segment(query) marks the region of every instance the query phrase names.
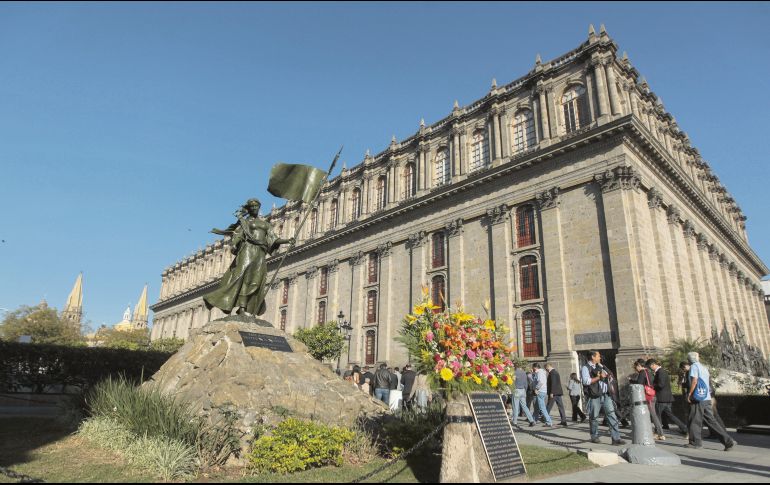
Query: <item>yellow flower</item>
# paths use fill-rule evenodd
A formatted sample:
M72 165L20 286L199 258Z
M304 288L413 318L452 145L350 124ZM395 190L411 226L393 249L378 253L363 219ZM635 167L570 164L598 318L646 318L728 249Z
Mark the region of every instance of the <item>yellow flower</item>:
M492 320L486 320L484 324L485 328L494 331L496 327L495 325L495 322Z
M481 384L482 381L480 377L475 374L473 374L472 378L476 384Z
M454 375L452 371L448 368L444 367L440 372L440 376L444 381L448 381L452 380Z
M406 318L409 323L412 323L417 320L417 317L416 317L412 315L406 315Z
M414 308L414 312L412 312L416 315L423 315L425 311L425 307L423 305L419 305Z
M461 322L471 321L474 319L473 315L468 314L463 312L459 312L455 314L454 315L458 322L463 323Z
M498 386L499 382L497 377L495 376L494 375L490 381L490 384L493 388Z

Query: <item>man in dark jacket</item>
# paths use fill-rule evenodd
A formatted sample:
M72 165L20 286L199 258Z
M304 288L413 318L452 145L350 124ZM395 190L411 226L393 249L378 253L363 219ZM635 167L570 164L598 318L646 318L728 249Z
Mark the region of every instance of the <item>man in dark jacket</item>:
M369 391L370 395L374 396L374 375L371 371L371 369L368 365L363 368L363 373L360 378L360 385L366 382L366 379L369 379Z
M411 394L412 389L417 375L412 369L411 365L407 364L404 368L404 372L402 374L403 393L404 399L404 404L405 408L410 408L411 404L408 398Z
M647 366L654 372L654 382L653 386L656 392L656 412L660 422L664 414L670 422L675 424L679 428L681 435L687 435L687 428L682 421L675 416L672 410L672 404L674 400L671 388L670 375L660 366L659 362L654 359L648 359Z
M374 386L374 394L375 398L381 400L387 405L389 405L389 397L391 385L391 373L387 370L387 365L383 363L374 375L373 388Z
M566 414L563 403L563 389L559 373L553 367L550 363L546 363L545 369L548 373L547 384L548 401L546 406L546 410L549 414L555 401L559 410L561 421L560 425L567 426Z

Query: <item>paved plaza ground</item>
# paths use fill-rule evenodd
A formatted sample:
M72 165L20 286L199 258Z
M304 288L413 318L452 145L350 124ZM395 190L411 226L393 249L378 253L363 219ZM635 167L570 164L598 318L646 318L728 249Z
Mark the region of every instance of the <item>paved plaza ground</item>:
M626 464L614 465L545 479L543 482L578 483L618 482L661 483L686 482L695 483L702 482L745 483L770 482L770 436L739 433L734 429L728 429L729 434L739 443L732 450L725 452L721 443L711 440L704 440L702 449L695 450L683 448L687 441L676 430L666 431L666 442L656 442L663 449L679 456L682 462L682 466L662 467ZM557 441L566 441L585 440L584 442L570 447L570 451L587 450L603 450L617 452L623 447L612 446L607 427L600 427L601 444L589 443L589 425L587 420L584 424L570 424L568 428L558 427L551 429L538 425L533 428L525 428ZM519 445L532 445L565 449L548 443L522 432L516 432ZM621 437L631 444L631 429L621 429Z

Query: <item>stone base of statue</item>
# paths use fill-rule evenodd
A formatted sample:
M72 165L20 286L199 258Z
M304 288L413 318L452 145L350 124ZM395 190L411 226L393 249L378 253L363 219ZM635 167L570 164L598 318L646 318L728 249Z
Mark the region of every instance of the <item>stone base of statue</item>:
M267 322L248 315L239 315L213 321L201 328L194 330L183 347L165 363L146 385L158 385L163 392L176 396L179 400L190 404L200 414L209 416L217 412L217 407L230 406L239 414L238 426L243 434L242 443L246 446L255 424L276 424L289 416L318 421L330 425L352 426L360 416L375 418L387 412L387 407L339 377L328 367L312 357L303 344Z
M442 459L440 474L440 483L490 483L495 481L478 429L474 421L472 410L466 396L459 396L455 398L450 398L447 404L446 413L449 422L444 428Z
M634 405L632 413L632 424L633 444L622 452L623 456L629 463L647 465L681 465L681 460L677 455L656 447L652 434L652 425L648 407L645 399L644 386L633 383L630 387Z

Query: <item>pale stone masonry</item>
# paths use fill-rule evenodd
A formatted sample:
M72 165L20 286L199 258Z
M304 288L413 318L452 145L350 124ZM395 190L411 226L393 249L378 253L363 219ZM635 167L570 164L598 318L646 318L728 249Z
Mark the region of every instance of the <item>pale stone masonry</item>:
M626 374L633 359L661 352L674 338L709 338L712 328L741 326L750 344L769 355L770 337L760 280L769 270L749 246L742 211L644 80L603 29L576 49L552 61L538 62L529 74L505 86L494 84L487 96L464 108L456 106L448 117L432 125L421 123L418 132L360 163L329 182L268 295L268 312L264 317L290 332L316 324L319 318L333 321L341 310L353 326L350 363L384 362L402 366L410 357L395 340L402 318L420 298L422 286L441 290L449 306L462 304L466 311L483 315L487 298L492 317L509 325L511 339L521 357L554 362L562 371L575 370L580 350L602 350ZM222 314L205 310L201 296L212 288L233 259L224 240L164 270L160 300L156 305L152 338L181 337ZM301 208L291 203L271 211L269 218L282 237L293 236Z

